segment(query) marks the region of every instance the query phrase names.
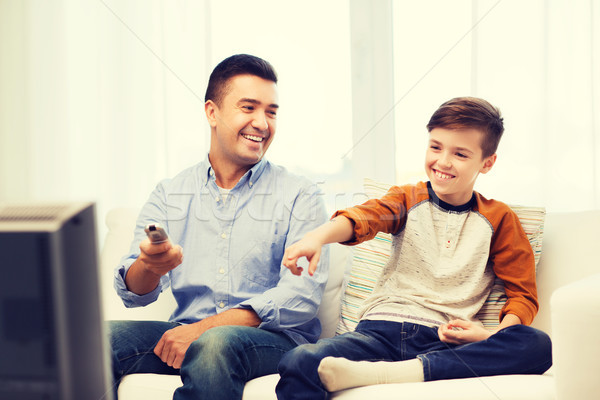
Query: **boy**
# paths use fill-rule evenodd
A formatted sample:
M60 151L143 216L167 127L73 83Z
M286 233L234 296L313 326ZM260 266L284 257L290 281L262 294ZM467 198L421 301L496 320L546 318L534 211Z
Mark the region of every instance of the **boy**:
M500 111L484 100L476 98L455 98L441 105L428 122L429 140L424 167L430 182L391 188L384 197L336 213L330 221L305 235L302 240L289 247L284 255L284 265L298 276L302 271L295 262L304 255L309 261L309 275L315 272L322 245L334 242L352 245L371 239L380 231L393 234L392 255L371 295L365 302L356 331L296 348L285 355L279 364L280 380L276 390L279 400L328 398L327 393L352 387L389 382L412 382L504 374L543 374L551 365L551 342L545 333L529 327L538 309L533 252L517 217L506 204L493 200L488 200L473 190L477 175L490 171L496 160L496 150L504 129ZM495 274L504 281L508 300L501 313L499 327L493 332L487 331L475 317L491 290Z

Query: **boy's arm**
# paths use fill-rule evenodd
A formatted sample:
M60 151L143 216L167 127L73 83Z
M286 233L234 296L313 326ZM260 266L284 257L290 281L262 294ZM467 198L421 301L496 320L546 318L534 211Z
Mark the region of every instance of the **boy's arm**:
M520 318L515 314L506 314L496 329L493 330L492 333L496 333L501 330L507 327L515 325L518 325L522 323Z
M392 234L398 233L406 223L407 217L407 211L416 204L429 198L428 190L426 183L421 182L416 185L392 186L384 196L378 199L371 199L360 205L337 211L334 215L334 217L344 216L352 222L354 231L352 237L341 244L348 245L355 245L373 239L379 231Z
M537 297L536 275L534 255L531 246L516 214L510 212L505 214L496 229L490 253L496 276L503 280L507 299L506 303L501 312L500 319L501 324L510 315L518 316L520 323L527 325L531 324L539 308Z
M418 185L407 185L403 187L392 186L383 198L369 200L361 205L337 211L332 219L318 228L308 233L298 242L286 249L283 260L283 265L296 275L300 275L303 270L296 265L297 259L305 255L309 262L309 275L313 274L320 256L320 249L324 244L337 242L349 245L354 245L373 238L379 232L394 233L399 231L406 221L406 211L411 205L428 198L428 191L425 182Z
M331 220L318 228L308 233L298 242L286 249L283 260L283 265L296 275L300 275L303 270L296 265L298 258L305 256L309 262L309 275L313 274L320 256L320 249L324 244L337 242L349 245L354 245L373 238L378 232L395 233L406 223L406 217L407 203L413 204L429 197L425 183L416 186L410 185L403 187L392 186L386 195L379 199L372 199L360 205L336 212Z
M283 258L283 265L289 269L294 275L300 275L303 269L297 265L297 260L301 257L306 257L309 262L309 268L308 272L312 276L316 269L320 256L322 246L329 243L340 242L346 242L352 238L354 229L353 224L348 218L338 215L316 229L307 233L301 240L288 247L285 251Z

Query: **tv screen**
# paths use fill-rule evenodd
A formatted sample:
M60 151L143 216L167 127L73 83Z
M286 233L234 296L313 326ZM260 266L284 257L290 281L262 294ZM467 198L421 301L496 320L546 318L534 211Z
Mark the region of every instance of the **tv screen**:
M0 399L37 400L113 400L107 356L107 343L102 315L99 285L95 215L94 203L66 203L60 204L16 205L0 203Z

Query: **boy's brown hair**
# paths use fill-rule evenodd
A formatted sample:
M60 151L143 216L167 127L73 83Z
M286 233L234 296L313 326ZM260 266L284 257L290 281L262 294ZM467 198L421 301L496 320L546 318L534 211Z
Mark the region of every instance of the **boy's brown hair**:
M485 100L474 97L459 97L450 100L444 103L434 112L427 125L428 133L436 128L453 129L475 129L480 130L483 134L481 145L483 158L487 158L495 153L501 138L504 131L503 120L499 109L495 107Z

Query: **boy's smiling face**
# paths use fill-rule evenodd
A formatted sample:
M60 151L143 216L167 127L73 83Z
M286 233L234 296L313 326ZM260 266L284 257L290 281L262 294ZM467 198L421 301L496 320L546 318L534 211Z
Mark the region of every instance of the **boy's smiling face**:
M483 134L479 129L459 129L453 130L441 128L431 129L425 163L426 173L437 196L446 203L457 206L467 203L472 196L474 184L479 173L487 173L495 163L496 153L484 159L481 146Z

